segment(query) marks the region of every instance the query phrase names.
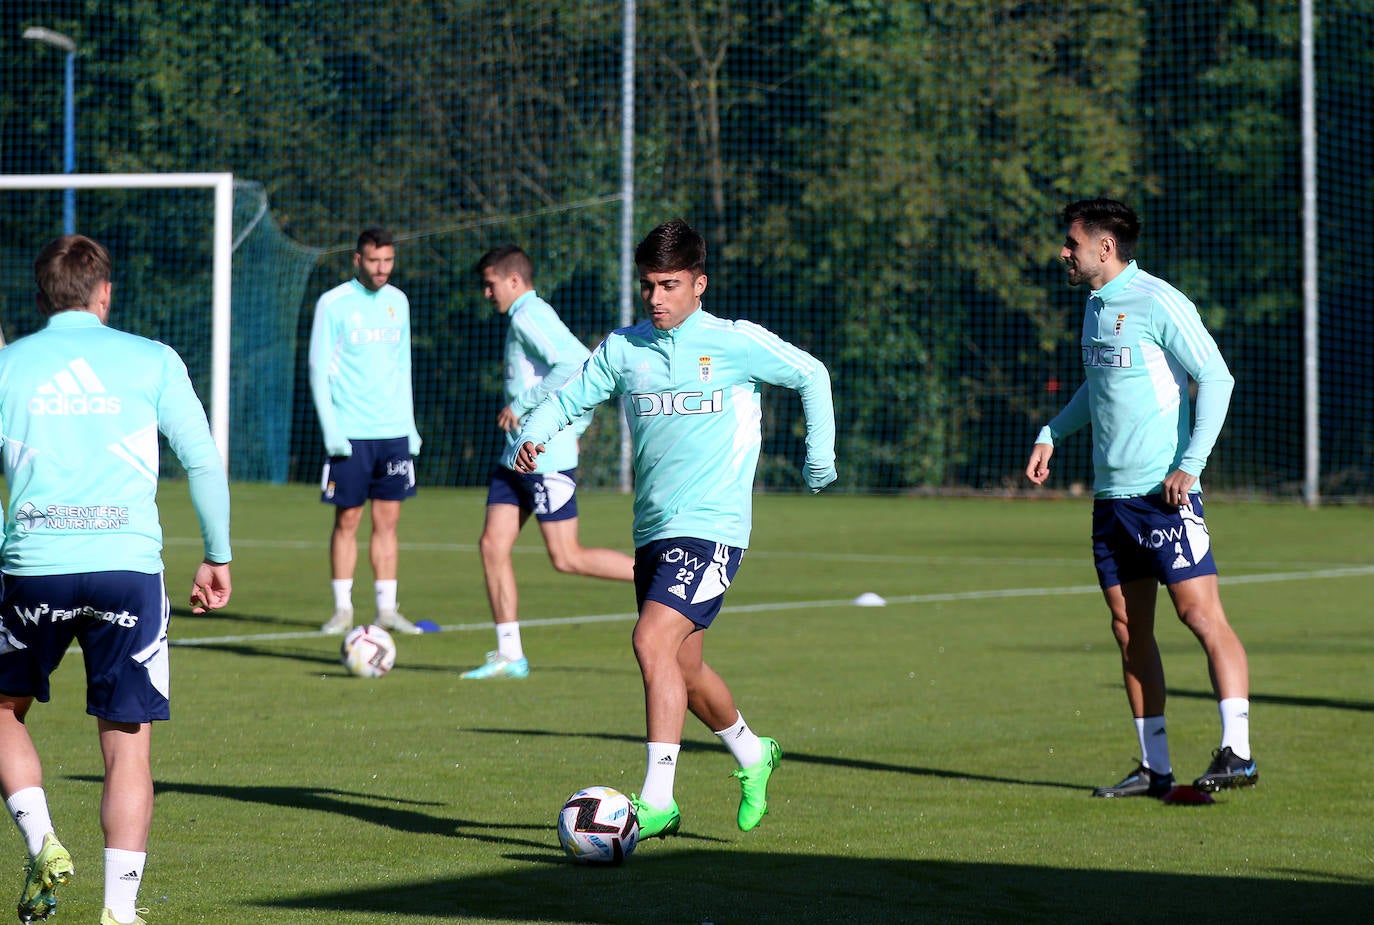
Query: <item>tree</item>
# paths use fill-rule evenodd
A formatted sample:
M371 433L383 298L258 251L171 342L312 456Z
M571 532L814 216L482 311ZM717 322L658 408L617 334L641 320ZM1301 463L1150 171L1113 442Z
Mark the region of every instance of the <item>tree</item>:
M1139 64L1138 12L1127 0L1082 9L1053 4L959 0L931 4L817 1L813 4L806 54L819 62L812 91L824 95L819 135L800 134L792 140L804 177L801 201L777 210L768 225L774 248L758 240L764 259L801 247L798 298L840 333L838 377L865 385L841 398L846 476L859 484L890 488L946 484L956 464L974 452L969 425L998 375L984 375L977 364L1024 363L1026 352L1048 352L1066 336L1061 317L1047 306L1044 268L1057 251L1057 209L1082 191L1129 190L1137 138L1129 106ZM965 321L972 312L1029 319L1033 343L990 353Z

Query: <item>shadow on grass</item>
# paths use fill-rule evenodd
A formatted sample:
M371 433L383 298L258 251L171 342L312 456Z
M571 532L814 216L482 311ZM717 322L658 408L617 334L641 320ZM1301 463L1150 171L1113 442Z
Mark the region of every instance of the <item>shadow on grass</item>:
M349 677L348 672L341 665L338 654L339 637L321 637L335 640L334 645L323 651L301 648L285 648L279 643L258 644L245 642L197 644L195 650L221 653L254 658L266 658L290 662L297 662L309 666L311 675L330 674L343 678ZM459 670L451 664L422 664L407 658L404 664L399 664L391 670L397 674L426 672L444 674L457 674Z
M378 794L302 786L243 786L191 783L157 780L154 787L159 796L175 793L276 806L290 809L320 812L351 818L361 822L412 834L445 836L514 847L539 849L548 848L549 826L482 822L432 814L424 811L423 807L444 807L443 803L402 799ZM103 781L99 776L75 775L67 779L99 784ZM538 831L539 839L516 837L513 833L521 830Z
M1374 886L1368 883L1299 882L1288 879L1058 869L1054 867L703 850L674 841L646 843L618 869L577 866L553 850L505 856L517 869L494 874L312 894L262 901L263 906L279 909L511 921L625 923L856 923L1129 923L1145 917L1156 922L1207 922L1222 915L1250 923L1340 921L1364 916L1374 901Z
M269 658L278 660L300 662L315 666L332 666L340 669L340 673L344 673L339 660L337 644L324 652L301 649L284 648L279 644L261 644L238 642L228 643L196 644L195 650L213 652L257 658Z
M1368 701L1300 696L1268 695L1252 692L1249 698L1252 704L1266 704L1284 706L1346 710L1361 712L1374 712L1374 702ZM1215 694L1209 690L1179 690L1170 688L1167 694L1171 697L1215 701Z
M183 642L173 639L170 644L175 649L214 652L245 657L301 662L311 666L340 665L336 654L343 637L310 634L324 640L331 640L333 644L323 651L305 646L288 646L279 640L256 642L251 640L212 642ZM436 634L426 634L422 636L398 636L397 643L400 654L393 671L399 674L410 672L424 672L458 674L473 666L467 663L460 667L450 663L421 663L414 660L412 645ZM556 673L593 676L603 678L613 675L639 678L638 668L631 661L628 666L621 668L594 667L540 666L540 674L551 676ZM339 675L347 674L340 669Z
M902 765L848 757L842 758L785 751L784 761L789 764L808 764L829 767L912 775L924 777L1077 790L1084 790L1081 784L981 774L918 766ZM643 736L608 733L567 732L551 730L478 728L464 728L465 733L487 734L517 737L543 737L597 739L643 745ZM684 752L700 750L719 751L718 744L710 747L684 740L681 747Z
M208 622L231 625L240 623L265 626L269 626L280 632L288 632L318 629L322 620L310 621L303 620L291 621L284 620L280 614L255 614L234 610L217 610L202 614L194 614L189 606L173 602L171 610L174 624L183 627L188 624Z

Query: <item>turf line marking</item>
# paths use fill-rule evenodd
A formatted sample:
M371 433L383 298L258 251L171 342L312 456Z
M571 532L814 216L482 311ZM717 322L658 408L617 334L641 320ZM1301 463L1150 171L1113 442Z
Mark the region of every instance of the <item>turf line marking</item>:
M1058 587L997 589L887 597L887 604L918 604L978 600L1098 594L1101 590L1096 584ZM1307 571L1294 571L1224 577L1221 584L1255 584L1374 575L1374 565ZM190 647L315 638L324 635L319 630L260 634L250 634L169 641L173 647ZM779 602L722 607L722 613L754 613L856 606L852 599ZM547 618L521 619L523 626L557 626L634 620L638 614L631 612ZM492 622L484 622L441 626L443 632L491 630Z
M762 559L777 560L856 562L903 564L910 563L933 564L997 564L1062 565L1081 566L1085 558L1081 555L1057 558L1035 557L929 555L923 554L840 553L836 552L791 552L750 549L746 555L750 561ZM248 549L317 549L323 546L319 540L298 540L257 538L243 539L235 537L233 546ZM401 541L399 547L402 551L470 553L480 551L476 543L430 543ZM201 547L204 541L198 537L164 537L164 545ZM546 548L536 541L515 545L514 554L529 554L546 555ZM1291 563L1249 562L1244 565L1251 568L1271 567ZM366 550L366 544L365 540L359 542L359 550ZM1348 566L1328 564L1332 568Z

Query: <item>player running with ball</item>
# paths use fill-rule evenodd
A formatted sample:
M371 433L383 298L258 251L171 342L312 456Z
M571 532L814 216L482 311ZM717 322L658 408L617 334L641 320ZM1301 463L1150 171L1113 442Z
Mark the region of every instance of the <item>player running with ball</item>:
M578 373L529 414L506 461L519 472L532 472L547 441L602 401L624 395L633 450L635 579L638 614L632 641L644 682L647 726L647 769L641 794L633 796L642 838L674 834L682 824L673 789L685 716L689 709L727 745L737 762L742 793L737 820L742 831L754 829L767 811L767 783L782 757L777 741L756 735L744 720L725 681L703 660L703 635L718 613L750 539L753 480L761 445L760 383L784 386L799 392L807 422L805 482L816 493L835 480L834 418L829 375L822 362L754 323L721 319L703 310L700 299L707 286L705 240L680 219L657 226L634 252L649 320L613 332L593 353Z

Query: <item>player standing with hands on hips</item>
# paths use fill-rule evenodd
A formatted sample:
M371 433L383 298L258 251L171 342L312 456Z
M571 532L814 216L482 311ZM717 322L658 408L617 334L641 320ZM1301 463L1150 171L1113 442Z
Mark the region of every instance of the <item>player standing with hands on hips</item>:
M634 252L649 320L611 332L577 374L528 415L507 461L519 472L532 472L549 439L605 399L623 395L634 460L634 572L638 613L632 641L644 682L647 728L647 769L641 794L632 796L643 838L674 834L682 823L673 788L685 717L688 709L721 739L736 758L742 794L736 820L741 830L752 830L767 811L767 784L782 755L776 740L757 736L744 721L725 682L703 659L703 634L719 612L751 536L753 482L761 443L759 386L765 382L798 391L807 423L805 482L816 493L835 480L834 418L829 375L822 362L755 323L722 319L705 312L700 300L707 287L705 241L684 222L676 219L654 228Z
M345 634L353 625L352 589L357 557L357 535L365 504L371 499L372 528L369 545L376 605L375 624L395 632L414 635L423 631L399 613L397 601L399 544L398 529L402 501L416 494L414 458L422 446L414 418L411 370L410 304L404 292L389 283L396 257L394 237L382 228L369 228L360 233L353 258L355 278L328 291L317 301L309 349L309 381L328 457L322 478L321 500L336 507L330 542L330 560L335 613L321 628L327 634Z
M1198 481L1227 414L1234 379L1193 303L1170 284L1141 270L1132 258L1142 225L1132 209L1110 198L1075 201L1062 211L1067 236L1060 254L1071 286L1090 288L1081 337L1085 380L1065 407L1040 431L1026 468L1027 479L1039 486L1047 480L1054 447L1085 425L1092 424L1095 485L1092 537L1096 567L1120 649L1125 687L1141 750L1140 765L1117 784L1094 790L1097 797L1165 796L1174 786L1164 718L1166 686L1154 625L1157 588L1166 585L1178 616L1203 646L1221 718L1222 740L1207 771L1193 785L1204 792L1256 784L1258 775L1249 744L1248 657L1224 613ZM1189 377L1197 382L1196 414L1190 414Z
M150 764L151 721L169 719L169 618L156 496L160 432L185 469L204 544L204 558L196 570L189 599L195 614L223 607L230 599L229 487L223 462L181 358L168 346L107 327L112 293L110 253L84 236L68 235L48 243L34 263L39 305L48 325L0 351L0 433L11 500L0 557L0 788L31 855L17 909L21 923L46 919L56 911L56 889L74 874L72 858L55 836L45 792L39 756L24 720L34 701L50 700L49 678L74 641L80 644L87 675L87 713L95 715L105 772L100 817L105 840L103 925L143 925L136 909L153 812L154 788Z
M551 438L534 472L524 475L498 463L491 472L484 525L479 542L486 586L497 635L497 649L488 653L485 663L462 674L463 679L527 678L530 667L522 645L518 616L518 594L512 553L519 533L531 515L536 518L553 566L560 573L632 582L634 560L619 550L583 547L578 538L577 475L579 438L591 421L590 413ZM521 248L508 244L487 251L474 266L485 296L509 321L504 350L504 388L507 401L496 420L506 439L502 455L513 445L521 417L575 373L590 353L533 288L533 262Z

